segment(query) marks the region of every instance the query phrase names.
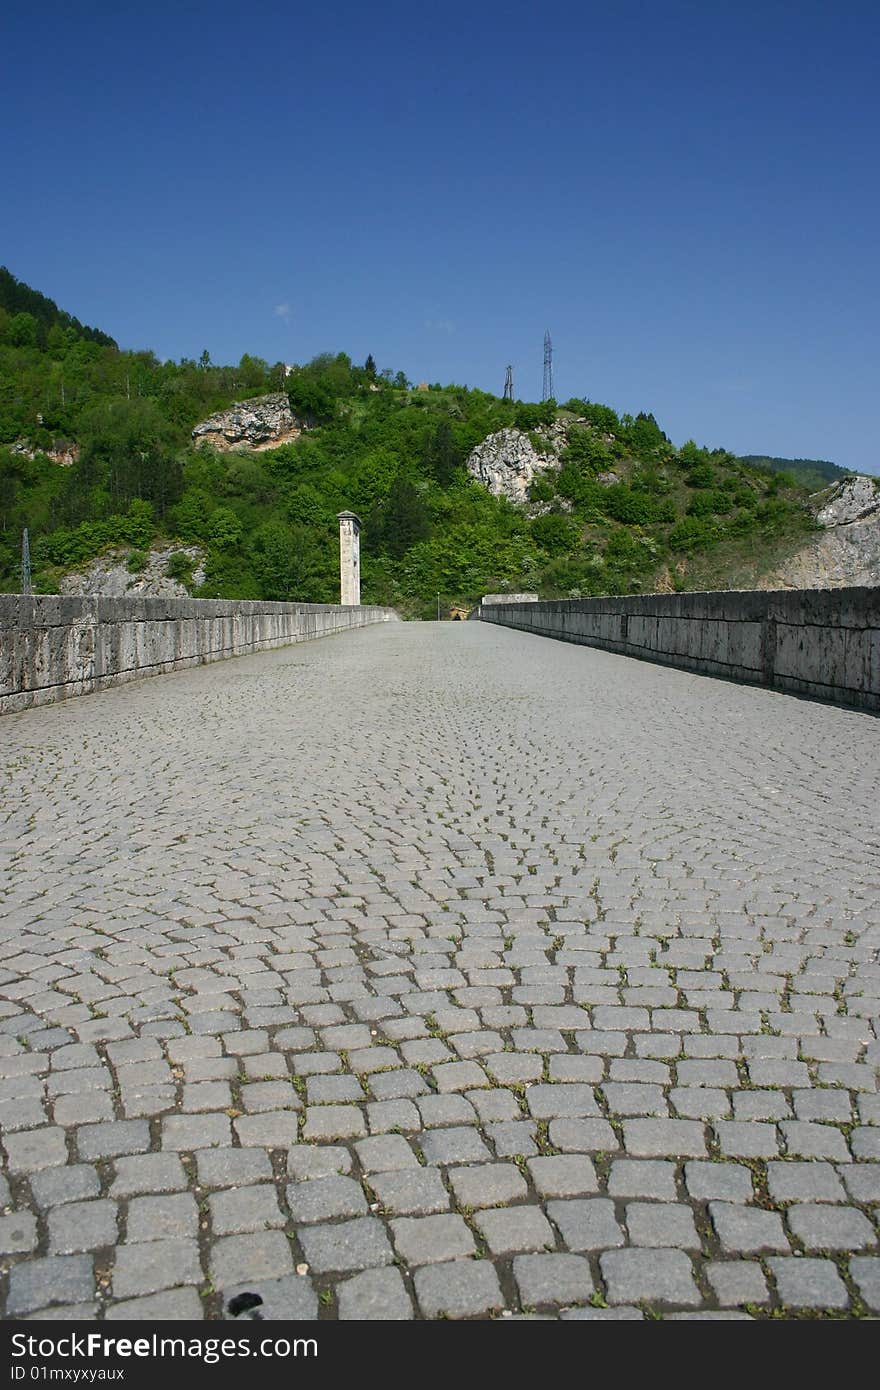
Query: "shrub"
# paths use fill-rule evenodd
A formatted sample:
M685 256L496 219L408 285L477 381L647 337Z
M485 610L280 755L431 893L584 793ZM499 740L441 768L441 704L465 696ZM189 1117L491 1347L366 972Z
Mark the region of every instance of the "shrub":
M550 502L556 496L557 488L557 474L552 468L534 477L528 489L529 500L533 502Z
M212 514L208 530L208 536L211 544L219 549L225 549L235 546L240 542L242 535L242 525L238 517L230 508L220 507Z
M551 555L559 555L571 550L577 544L578 530L574 523L567 517L560 514L551 513L537 518L532 524L532 534L540 547Z
M710 544L717 538L718 532L716 524L707 519L691 515L681 519L669 532L668 543L673 550L686 551L702 548Z
M192 581L193 558L184 551L176 551L169 556L166 563L165 572L166 576L185 584Z
M716 481L715 469L708 463L700 463L688 470L686 481L691 488L710 488L714 486Z

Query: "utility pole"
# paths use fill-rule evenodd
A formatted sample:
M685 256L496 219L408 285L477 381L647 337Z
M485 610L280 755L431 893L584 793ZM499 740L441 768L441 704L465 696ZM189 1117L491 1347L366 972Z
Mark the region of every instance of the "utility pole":
M437 621L441 621L441 596L439 592L437 595Z
M553 397L552 350L551 333L547 330L544 337L544 360L542 401L547 401Z
M24 528L22 535L21 556L21 595L32 595L32 581L28 529Z
M513 374L512 365L508 365L506 371L506 376L503 395L504 400L514 401Z

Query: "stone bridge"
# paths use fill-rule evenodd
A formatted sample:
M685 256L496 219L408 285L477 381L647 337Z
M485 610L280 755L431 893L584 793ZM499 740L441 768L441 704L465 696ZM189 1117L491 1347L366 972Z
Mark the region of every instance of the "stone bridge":
M4 916L0 965L0 1127L7 1179L1 1194L2 1295L7 1318L228 1318L246 1292L266 1319L560 1316L567 1319L880 1313L877 1213L880 1200L880 871L877 816L880 725L872 716L489 625L398 623L194 669L7 716L1 724Z

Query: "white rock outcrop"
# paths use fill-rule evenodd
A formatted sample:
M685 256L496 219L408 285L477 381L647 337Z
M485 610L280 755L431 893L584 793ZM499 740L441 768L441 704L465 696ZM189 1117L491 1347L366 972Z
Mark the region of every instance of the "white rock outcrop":
M880 585L880 480L864 475L856 475L839 482L829 491L818 494L814 502L815 516L822 529L769 575L761 577L756 586L762 588L825 588L873 586Z
M226 410L215 413L199 424L191 431L195 444L206 443L219 451L240 450L264 451L292 441L300 436L303 427L292 413L287 395L279 392L236 403Z
M864 475L856 475L837 483L828 494L823 496L823 503L815 515L820 524L826 527L834 527L858 521L880 511L880 480Z
M490 435L472 450L466 461L467 471L494 495L507 497L511 502L522 504L528 501L528 489L535 477L550 468L560 468L560 463L555 447L564 447L565 427L554 426L551 430L539 433L538 437L546 440L546 452L538 452L527 434L513 428L504 429ZM557 437L563 442L557 445Z
M68 441L56 440L49 449L40 449L35 447L26 439L19 439L9 447L12 453L33 460L42 454L53 462L62 466L72 466L79 456L80 449L78 444Z
M112 549L97 557L77 571L66 574L60 579L59 590L62 595L124 597L133 596L187 598L191 593L184 584L166 574L167 563L172 555L182 551L193 562L193 587L203 584L205 577L205 551L198 545L174 545L148 551L145 567L135 574L128 568L128 557L134 547Z

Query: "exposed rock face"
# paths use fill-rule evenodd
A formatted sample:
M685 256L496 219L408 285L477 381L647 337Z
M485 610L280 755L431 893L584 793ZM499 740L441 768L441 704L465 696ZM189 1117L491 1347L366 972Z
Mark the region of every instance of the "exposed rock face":
M757 586L763 588L827 588L880 585L880 481L862 474L841 481L829 491L817 495L816 519L824 529L780 565L774 573L761 579Z
M61 440L56 440L51 448L45 449L34 448L27 439L19 439L11 447L11 452L32 460L42 453L53 462L63 466L72 466L77 460L80 450L77 444Z
M219 451L239 450L263 451L294 440L302 433L302 426L292 414L287 395L283 393L275 393L233 404L229 409L212 415L195 427L191 434L196 443L206 442Z
M507 497L512 502L522 504L528 500L528 489L534 478L549 468L560 468L560 463L556 451L557 439L566 440L565 427L557 424L550 430L540 432L540 437L547 440L547 451L539 453L525 433L513 428L504 429L489 436L471 452L466 462L467 471L494 495Z
M165 572L169 557L181 551L193 561L193 587L203 583L205 554L201 546L186 546L172 546L150 551L144 569L134 574L127 566L131 548L117 548L106 552L78 571L65 575L60 582L60 591L62 595L123 597L130 596L187 598L191 591L177 579L169 577Z
M820 494L823 498L823 504L817 512L817 519L824 527L834 527L858 521L880 511L880 480L864 475L856 475L835 485L828 494Z

